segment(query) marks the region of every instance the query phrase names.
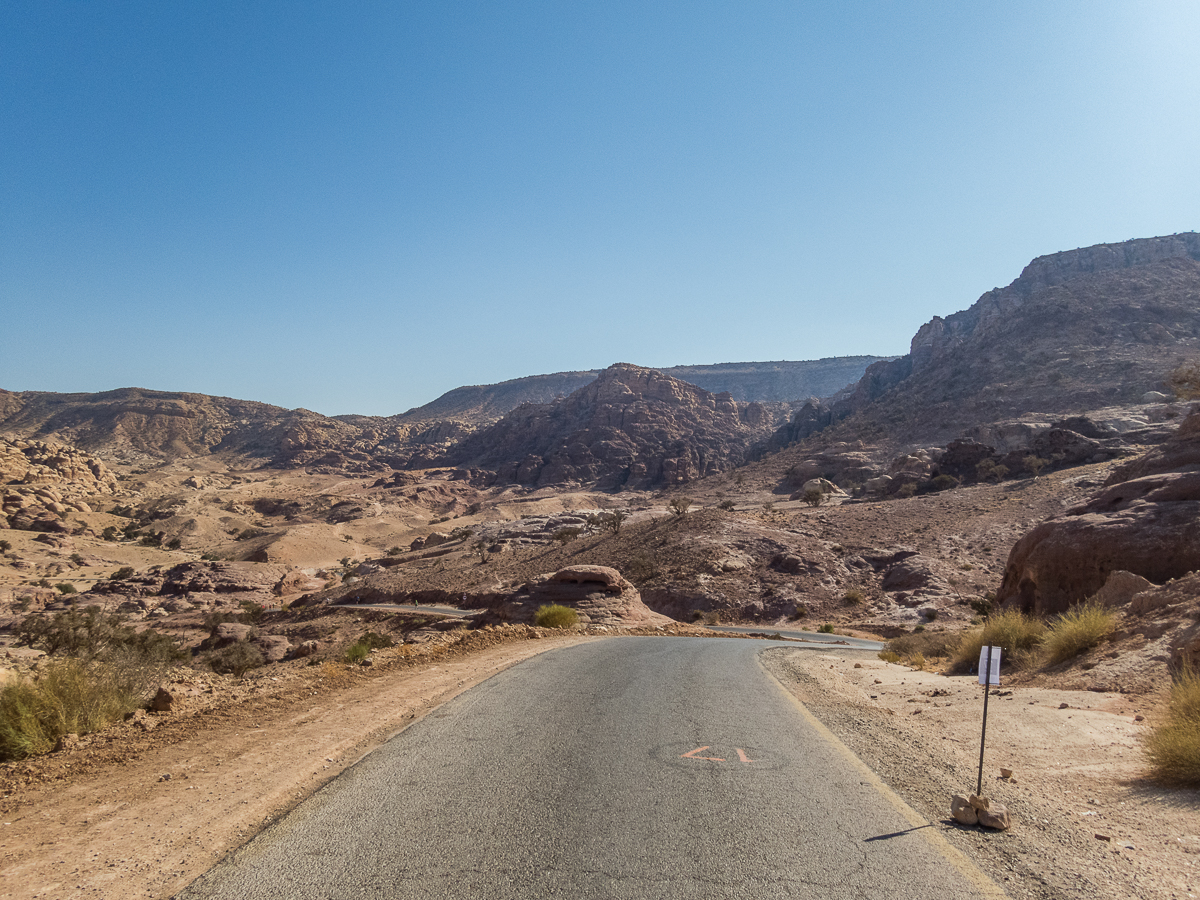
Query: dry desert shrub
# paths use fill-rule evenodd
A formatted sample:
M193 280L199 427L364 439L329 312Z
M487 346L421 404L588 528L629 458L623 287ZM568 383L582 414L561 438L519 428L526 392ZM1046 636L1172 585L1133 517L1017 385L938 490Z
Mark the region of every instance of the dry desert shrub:
M888 662L900 662L913 668L922 669L932 661L952 656L956 650L960 639L959 635L943 632L920 631L902 635L887 642L884 650L879 653L880 658Z
M540 607L536 612L534 618L534 624L539 627L566 629L575 626L579 620L575 609L557 604L547 604Z
M982 627L961 633L954 651L950 671L960 673L971 671L977 664L982 647L988 645L1001 647L1006 653L1008 662L1019 667L1028 663L1031 653L1037 649L1047 629L1043 622L1018 610L1010 609L994 615L987 619Z
M1089 602L1075 606L1056 618L1050 625L1041 643L1040 650L1046 665L1052 665L1069 660L1107 640L1116 629L1117 620L1115 612L1104 605L1094 602Z
M106 727L143 704L149 691L157 681L142 665L117 661L91 661L67 657L51 659L43 665L35 680L18 678L6 684L0 694L0 759L18 759L49 752L61 736L71 733L82 734L96 731Z
M238 678L242 678L250 669L259 668L265 664L265 660L260 650L253 645L245 641L237 641L211 653L208 658L209 665L212 670L220 674L232 674Z
M1200 788L1200 675L1188 668L1179 673L1172 687L1167 721L1154 729L1146 741L1145 750L1154 777L1163 783Z

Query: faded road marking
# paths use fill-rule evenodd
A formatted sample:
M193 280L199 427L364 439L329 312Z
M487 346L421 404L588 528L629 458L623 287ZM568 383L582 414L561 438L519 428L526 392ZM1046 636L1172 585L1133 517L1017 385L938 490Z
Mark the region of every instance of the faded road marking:
M724 762L726 759L714 757L703 757L694 755L706 750L708 750L711 745L706 745L697 748L694 750L684 754L679 758L700 759Z

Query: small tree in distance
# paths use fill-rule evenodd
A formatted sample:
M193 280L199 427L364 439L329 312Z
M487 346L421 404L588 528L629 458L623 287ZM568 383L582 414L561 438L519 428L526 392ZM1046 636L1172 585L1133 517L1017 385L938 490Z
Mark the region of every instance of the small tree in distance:
M693 504L694 501L688 497L675 497L668 504L669 508L674 515L679 516L685 515Z

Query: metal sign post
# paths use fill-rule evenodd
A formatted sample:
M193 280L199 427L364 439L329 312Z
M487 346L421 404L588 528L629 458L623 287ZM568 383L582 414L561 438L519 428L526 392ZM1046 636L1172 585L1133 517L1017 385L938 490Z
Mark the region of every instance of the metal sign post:
M988 702L991 685L1000 683L999 674L1001 648L988 645L981 649L979 668L979 681L985 688L982 731L976 796L982 796L982 780L986 734Z

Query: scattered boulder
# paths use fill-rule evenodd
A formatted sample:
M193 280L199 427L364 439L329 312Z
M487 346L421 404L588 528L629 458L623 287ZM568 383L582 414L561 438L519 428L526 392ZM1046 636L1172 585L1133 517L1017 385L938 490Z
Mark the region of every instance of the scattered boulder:
M215 646L221 648L248 639L253 629L252 625L234 622L223 622L216 625Z
M969 802L967 798L960 795L953 795L951 802L951 814L954 819L962 825L971 826L978 824L978 815L973 805Z
M318 652L320 648L320 643L315 640L307 640L302 642L299 646L295 647L292 654L296 658L310 657Z
M1133 597L1142 592L1154 587L1152 582L1134 573L1123 570L1115 570L1109 574L1107 581L1094 598L1098 602L1111 607L1121 607L1129 604Z
M312 573L302 569L294 569L281 578L273 587L273 592L278 595L283 595L312 592L321 590L326 587L326 581Z
M884 591L917 591L934 586L939 580L932 568L930 559L920 555L913 555L900 560L888 567L881 586Z
M293 646L286 636L278 635L262 635L255 642L261 651L265 662L279 662L287 657Z

